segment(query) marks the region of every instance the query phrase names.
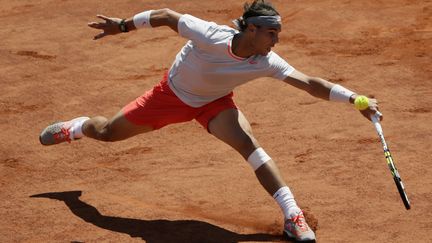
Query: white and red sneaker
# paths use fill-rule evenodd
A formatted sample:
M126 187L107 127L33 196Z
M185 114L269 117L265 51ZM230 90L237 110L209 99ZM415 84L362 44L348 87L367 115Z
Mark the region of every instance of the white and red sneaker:
M303 212L303 211L299 210L299 212L291 218L287 219L285 219L284 229L284 233L286 233L288 237L297 239L296 240L296 241L303 242L315 242L315 234L306 222Z
M79 139L80 137L75 136L75 131L74 127L78 124L82 125L83 122L89 119L88 117L80 117L64 122L58 122L48 126L41 133L39 137L40 143L43 145L51 145L58 144L64 142L69 142L69 143L73 140Z

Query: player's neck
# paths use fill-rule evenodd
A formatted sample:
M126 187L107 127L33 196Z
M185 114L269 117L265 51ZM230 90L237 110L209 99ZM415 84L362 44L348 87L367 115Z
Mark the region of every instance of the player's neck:
M239 57L247 58L256 54L253 50L254 50L250 42L247 37L247 36L242 33L238 33L233 37L232 44L232 53Z

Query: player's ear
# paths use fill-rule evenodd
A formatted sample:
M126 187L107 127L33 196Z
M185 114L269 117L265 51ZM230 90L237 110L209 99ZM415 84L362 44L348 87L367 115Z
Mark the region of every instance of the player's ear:
M256 30L256 26L254 24L248 23L247 26L247 30L250 32L254 33Z

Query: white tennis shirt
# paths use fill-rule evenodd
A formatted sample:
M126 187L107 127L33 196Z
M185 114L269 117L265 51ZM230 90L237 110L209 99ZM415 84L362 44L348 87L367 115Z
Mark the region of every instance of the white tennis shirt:
M179 34L189 40L177 55L175 60L170 69L168 83L173 92L185 103L193 107L200 107L230 93L235 87L257 78L262 77L272 77L282 80L289 76L295 69L275 53L271 51L265 56L257 55L247 58L242 58L237 56L232 53L231 45L233 37L238 31L230 27L202 20L191 15L185 14L179 19L178 26Z

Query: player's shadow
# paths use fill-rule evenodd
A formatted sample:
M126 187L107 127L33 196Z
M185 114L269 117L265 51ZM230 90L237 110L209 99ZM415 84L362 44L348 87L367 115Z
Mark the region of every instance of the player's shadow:
M48 198L63 201L75 215L87 222L108 230L128 234L132 237L140 237L148 243L168 243L172 242L179 243L185 242L190 243L220 243L243 242L252 241L257 242L279 241L284 240L283 235L259 234L240 234L227 230L215 225L206 222L194 220L145 220L107 216L102 215L96 208L84 202L79 199L82 193L81 191L68 191L64 192L52 192L29 196L33 198Z

